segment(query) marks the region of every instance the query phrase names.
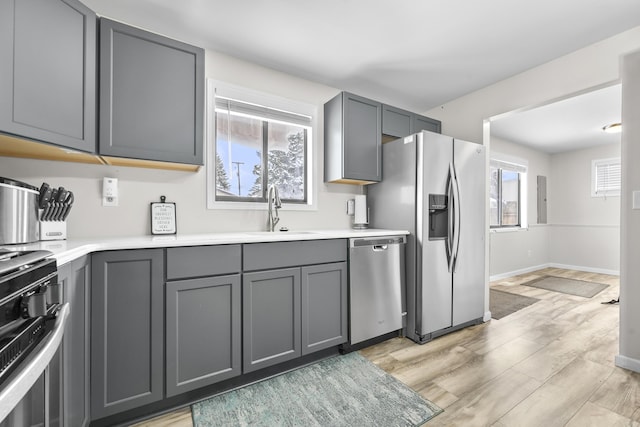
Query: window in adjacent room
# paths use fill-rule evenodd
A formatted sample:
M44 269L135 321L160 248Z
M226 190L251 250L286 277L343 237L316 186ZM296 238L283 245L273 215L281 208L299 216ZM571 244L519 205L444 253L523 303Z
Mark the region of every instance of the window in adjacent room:
M498 158L492 158L490 162L490 226L493 228L526 227L526 210L525 206L526 198L526 185L527 167L526 162L522 161L517 162L504 160Z
M278 188L280 197L285 205L310 206L312 201L312 183L311 162L314 107L273 96L211 81L209 93L209 175L208 204L210 208L264 207L269 186L274 185Z
M592 178L591 193L592 197L620 196L621 186L621 158L610 158L608 159L600 159L592 161Z

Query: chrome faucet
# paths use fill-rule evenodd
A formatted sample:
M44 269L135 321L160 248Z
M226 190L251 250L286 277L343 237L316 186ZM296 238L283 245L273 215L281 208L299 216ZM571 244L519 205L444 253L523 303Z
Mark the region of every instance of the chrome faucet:
M270 185L268 189L267 195L268 203L268 231L274 232L276 224L279 222L278 210L282 207L281 199L280 199L278 190L275 185Z

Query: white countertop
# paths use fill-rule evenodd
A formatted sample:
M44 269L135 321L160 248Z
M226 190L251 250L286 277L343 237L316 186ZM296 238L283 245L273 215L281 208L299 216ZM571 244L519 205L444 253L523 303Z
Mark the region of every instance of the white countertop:
M52 252L57 261L58 265L62 265L89 253L108 250L133 249L229 244L268 242L307 240L378 237L410 234L405 230L394 230L372 229L360 230L345 229L341 230L303 230L283 232L249 231L244 232L193 234L162 235L131 237L118 237L87 239L77 239L54 241L44 241L23 245L11 245L3 247L13 250L47 250Z

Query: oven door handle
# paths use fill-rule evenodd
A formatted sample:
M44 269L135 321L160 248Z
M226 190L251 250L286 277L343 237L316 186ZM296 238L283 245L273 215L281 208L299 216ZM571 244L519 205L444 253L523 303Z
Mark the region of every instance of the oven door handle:
M54 327L45 340L39 343L37 347L26 358L16 372L12 373L7 384L0 391L0 421L4 419L17 405L32 387L47 367L58 349L62 340L66 323L69 313L69 303L65 303L61 307L57 314Z

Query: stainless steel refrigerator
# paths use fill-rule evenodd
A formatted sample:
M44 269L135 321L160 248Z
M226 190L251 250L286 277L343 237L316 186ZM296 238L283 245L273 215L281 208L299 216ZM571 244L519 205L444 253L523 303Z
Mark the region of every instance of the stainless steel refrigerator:
M370 210L370 224L375 228L406 229L411 232L406 245L406 292L405 299L407 315L406 336L421 344L438 336L482 321L484 314L485 276L485 240L486 180L485 146L430 132L424 131L411 136L383 144L383 181L367 187Z

